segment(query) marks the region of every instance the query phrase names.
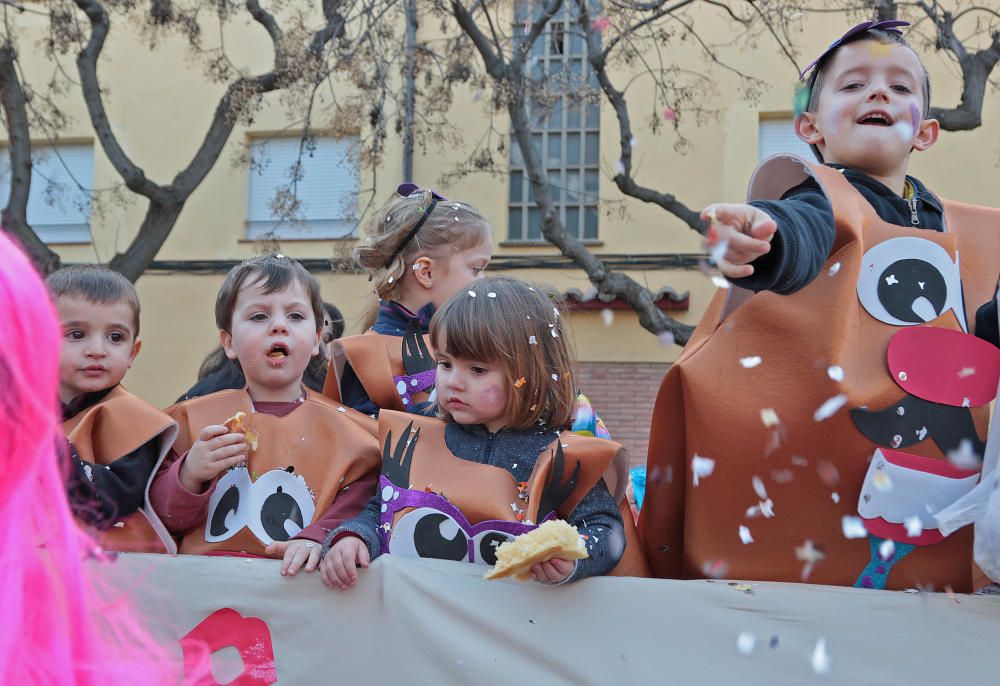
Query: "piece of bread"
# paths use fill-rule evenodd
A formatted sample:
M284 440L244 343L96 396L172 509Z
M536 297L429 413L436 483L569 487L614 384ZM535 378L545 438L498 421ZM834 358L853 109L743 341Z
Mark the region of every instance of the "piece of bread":
M497 550L497 564L485 574L485 579L496 579L514 576L519 580L526 581L531 579L531 569L534 565L554 557L572 560L588 558L588 554L584 541L575 527L563 520L556 519L545 522L535 529L499 546Z
M256 450L259 442L257 433L253 431L249 428L249 417L245 412L239 411L223 423L229 432L234 433L243 433L249 448L248 452L252 452Z

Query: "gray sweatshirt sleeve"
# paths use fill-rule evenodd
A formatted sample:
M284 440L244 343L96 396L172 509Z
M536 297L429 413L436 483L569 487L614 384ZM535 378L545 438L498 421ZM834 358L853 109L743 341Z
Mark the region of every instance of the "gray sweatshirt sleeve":
M345 522L330 532L325 541L321 553L321 559L325 557L336 540L344 535L354 535L362 539L368 547L370 558L373 560L381 554L381 539L379 533L379 528L381 517L381 495L377 492L368 502L363 510L355 517Z
M586 577L604 575L611 571L619 561L624 553L625 543L624 527L620 512L602 478L584 497L573 510L568 521L576 527L581 535L584 535L589 557L578 561L575 571L564 583L572 582Z

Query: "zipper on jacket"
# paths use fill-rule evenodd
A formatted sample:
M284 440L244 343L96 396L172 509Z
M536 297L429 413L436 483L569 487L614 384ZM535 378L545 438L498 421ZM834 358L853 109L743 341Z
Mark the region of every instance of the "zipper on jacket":
M917 210L918 196L915 192L914 197L907 201L911 214L911 224L914 226L919 226L919 218Z

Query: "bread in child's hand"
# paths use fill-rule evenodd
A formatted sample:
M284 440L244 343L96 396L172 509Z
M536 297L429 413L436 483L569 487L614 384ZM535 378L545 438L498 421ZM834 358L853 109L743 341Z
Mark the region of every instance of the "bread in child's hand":
M249 417L245 412L239 411L223 423L230 433L243 433L249 448L248 452L252 452L256 450L258 446L258 434L249 428Z
M485 579L496 579L514 576L519 580L526 581L531 578L531 570L534 565L555 557L571 560L583 559L589 556L583 539L575 527L563 520L556 519L545 522L530 532L517 536L514 540L501 544L497 549L497 564L485 574Z

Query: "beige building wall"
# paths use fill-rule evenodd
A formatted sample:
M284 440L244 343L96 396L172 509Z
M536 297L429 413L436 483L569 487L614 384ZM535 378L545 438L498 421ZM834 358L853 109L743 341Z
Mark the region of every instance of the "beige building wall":
M648 79L637 78L628 89L637 142L634 166L638 182L673 194L696 210L714 201L739 201L757 160L759 119L790 114L796 71L765 36L755 42L736 40L715 9L691 11L699 26L708 26L707 39L732 42L719 52L721 59L764 82L758 101L748 100L739 90L737 77L724 69L708 67L704 56L687 40L680 49L665 54L682 66L709 74L714 87L704 89L704 100L715 112L697 120L679 104L680 130L689 142L677 153L678 134L669 125L653 136L646 120L655 111ZM156 50L147 49L145 38L116 23L100 66L110 117L125 149L150 177L164 184L192 158L223 90L221 85L207 83L179 40L166 38ZM167 405L193 382L201 359L218 342L212 315L214 295L224 275L153 272L143 275L138 284L143 304L143 351L127 379L128 387L157 405ZM233 162L252 136L295 130L277 96L271 95L251 127L238 127L218 164L189 201L158 260L223 260L251 257L258 245L246 239L248 171ZM1000 97L989 92L981 128L967 133L943 133L936 148L914 156L911 171L942 196L975 203L1000 206ZM609 209L625 202L626 214L602 213L598 254L700 254L700 237L660 209L621 196L611 180L619 154L617 123L611 108L604 106L601 124L601 198ZM475 204L495 223L496 254L538 255L555 253L553 247L500 247L507 233L507 177L476 174L441 185L441 178L470 152L459 147L421 152L418 146L414 176L421 184L432 185L449 197ZM586 362L668 363L675 358L680 348L663 345L638 325L635 315L618 311L610 328L599 312L575 314L572 318L579 357ZM93 243L58 247L65 262L105 261L128 245L146 209L141 197L125 207L110 205L92 216ZM715 290L708 278L694 269L632 272L632 276L655 290L667 286L690 293L690 311L675 314L694 325ZM361 313L370 302L367 280L361 275L319 274L325 299L335 302L346 315L349 332L356 332ZM820 14L815 20L804 18L796 42L800 64L806 64L849 24L846 18ZM401 141L390 139L388 152L377 171L378 188L369 188L370 170L362 171L362 207L374 193L376 208L400 182ZM22 59L28 79L45 79L52 69L32 42L42 35L44 18L27 15L19 16ZM271 55L259 50L265 36L259 28L246 23L226 33L227 45L254 70L266 69ZM479 140L484 130L484 105L464 86L456 93L452 121L467 141ZM935 104L948 107L959 100L955 70L941 54L923 54L934 84ZM518 276L558 287L586 290L589 285L580 270L533 269L515 272ZM293 257L328 259L344 249L338 240L282 241L281 250ZM75 140L94 140L79 94L69 94L63 101L73 120L63 136ZM94 187L107 189L120 181L95 141ZM623 85L630 76L615 64L614 79Z

